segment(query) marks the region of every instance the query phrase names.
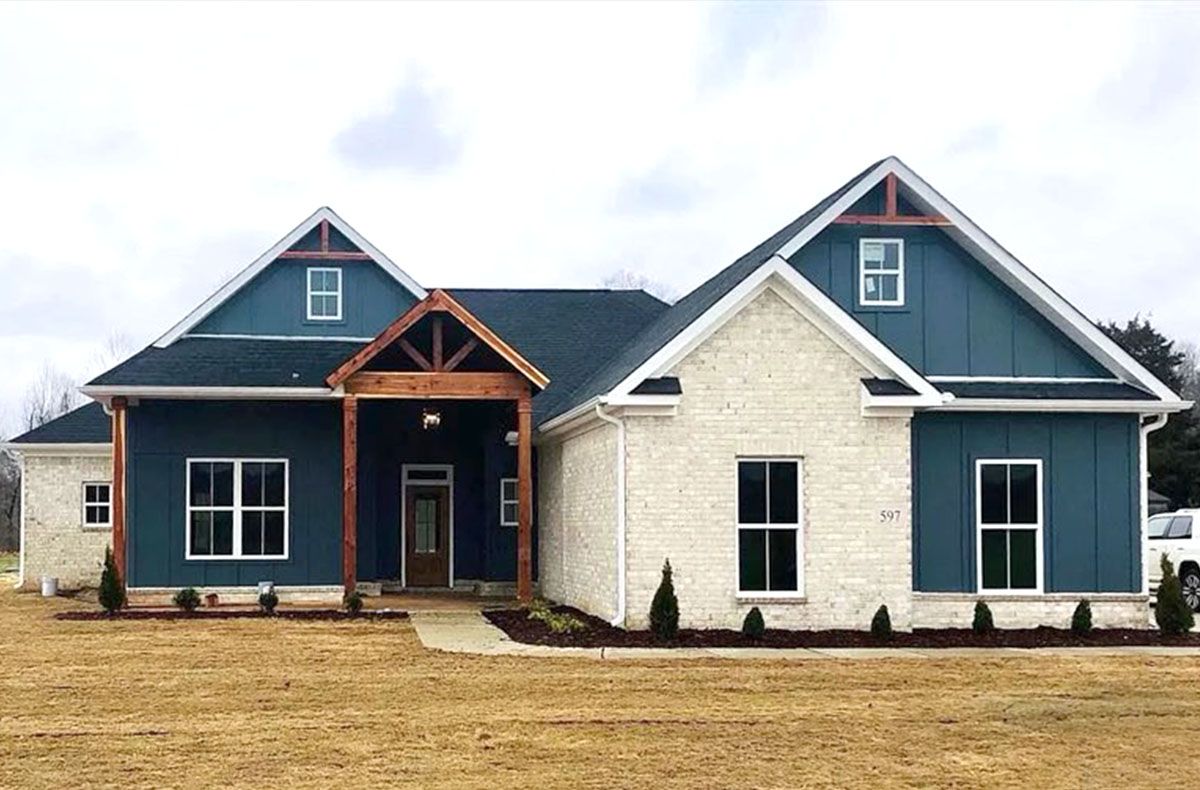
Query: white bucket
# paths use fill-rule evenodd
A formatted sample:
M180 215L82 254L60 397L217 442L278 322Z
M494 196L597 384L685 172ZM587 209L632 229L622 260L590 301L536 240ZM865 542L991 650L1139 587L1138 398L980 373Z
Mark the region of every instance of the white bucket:
M58 595L58 578L50 576L41 576L41 593L42 597L50 598Z

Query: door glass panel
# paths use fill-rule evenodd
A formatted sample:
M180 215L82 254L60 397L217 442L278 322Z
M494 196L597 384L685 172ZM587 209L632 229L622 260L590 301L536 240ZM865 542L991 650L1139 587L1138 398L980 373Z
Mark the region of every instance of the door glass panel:
M414 513L415 553L426 554L436 553L439 549L438 511L439 497L431 495L417 495L414 499Z

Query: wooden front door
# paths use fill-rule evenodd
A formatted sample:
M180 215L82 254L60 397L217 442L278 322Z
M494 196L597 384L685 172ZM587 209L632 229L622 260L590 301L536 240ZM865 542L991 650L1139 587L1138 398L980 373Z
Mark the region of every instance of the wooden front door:
M406 489L405 516L405 553L406 585L414 587L426 586L439 587L449 587L449 487L410 485Z

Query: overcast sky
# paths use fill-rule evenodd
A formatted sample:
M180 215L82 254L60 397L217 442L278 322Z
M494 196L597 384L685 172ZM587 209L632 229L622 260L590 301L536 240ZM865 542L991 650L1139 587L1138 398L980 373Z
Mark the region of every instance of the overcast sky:
M329 205L425 286L586 286L623 267L688 291L869 163L895 153L1092 318L1123 319L1141 311L1177 339L1200 340L1200 6L1062 5L676 4L388 5L382 4L0 5L0 359L0 433L15 426L22 393L47 361L82 381L95 373L103 339L119 331L140 349L320 205Z

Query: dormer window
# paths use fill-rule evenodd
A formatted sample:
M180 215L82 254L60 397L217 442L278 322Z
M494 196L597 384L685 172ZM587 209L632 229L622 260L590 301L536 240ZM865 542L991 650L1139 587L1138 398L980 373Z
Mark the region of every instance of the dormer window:
M315 267L307 269L307 319L317 321L337 321L342 319L342 270L338 268L324 268Z
M905 292L904 285L904 260L903 239L871 239L865 238L859 241L859 306L883 306L896 307L904 305Z

